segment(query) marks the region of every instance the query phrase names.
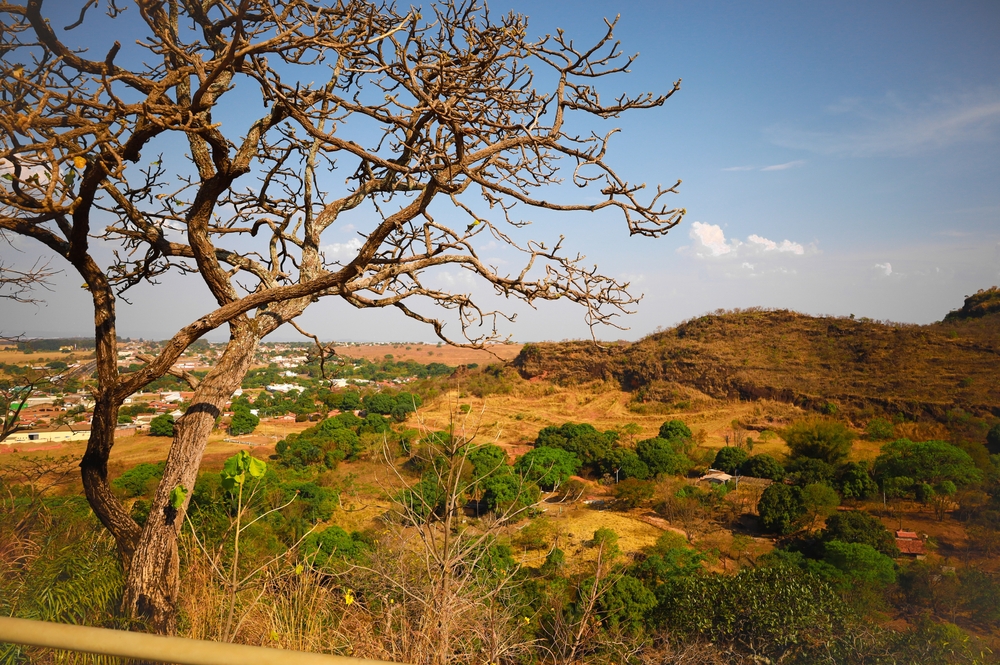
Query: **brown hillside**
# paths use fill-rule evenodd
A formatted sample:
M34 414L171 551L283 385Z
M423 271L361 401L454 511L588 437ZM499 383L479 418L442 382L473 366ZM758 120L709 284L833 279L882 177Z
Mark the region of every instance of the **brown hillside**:
M614 380L641 400L685 406L694 390L717 399L774 399L822 411L829 403L850 411L902 413L910 417L945 418L950 410L959 409L978 415L1000 414L1000 314L918 326L829 317L813 317L789 311L752 309L703 316L634 343L617 342L597 348L590 342L527 344L514 363L525 378L541 377L561 383Z

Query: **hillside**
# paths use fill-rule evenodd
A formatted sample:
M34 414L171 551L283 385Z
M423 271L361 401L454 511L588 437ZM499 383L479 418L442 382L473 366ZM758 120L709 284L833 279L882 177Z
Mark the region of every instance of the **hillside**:
M705 315L633 343L610 343L599 349L589 342L527 344L513 363L525 378L542 377L563 384L599 380L614 381L635 394L637 401L658 402L682 409L701 396L719 399L774 399L817 410L835 408L864 415L879 412L944 420L959 409L976 415L1000 414L1000 312L982 312L983 295L995 292L995 288L968 298L965 309L977 313L923 326L829 317L813 317L785 310L754 309Z

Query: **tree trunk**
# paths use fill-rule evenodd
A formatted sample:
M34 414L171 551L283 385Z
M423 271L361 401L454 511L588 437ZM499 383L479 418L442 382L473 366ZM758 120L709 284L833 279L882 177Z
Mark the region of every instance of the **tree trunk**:
M198 386L191 404L185 413L177 422L163 477L157 488L149 516L137 543L127 572L122 606L124 614L146 621L156 633L171 634L176 630L176 608L180 584L177 540L182 526L183 516L191 496L207 441L217 419L248 371L263 335L250 320L243 319L232 323L230 340L218 363ZM170 494L178 485L188 491L180 510L171 507Z

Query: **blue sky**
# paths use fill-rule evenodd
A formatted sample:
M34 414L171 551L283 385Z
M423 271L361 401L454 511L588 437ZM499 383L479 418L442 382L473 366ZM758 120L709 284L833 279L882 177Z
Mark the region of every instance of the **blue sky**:
M650 184L684 181L672 203L689 211L683 223L663 239L629 238L623 223L609 215L538 219L537 232L548 239L564 233L569 247L583 252L608 274L626 278L645 296L634 315L622 321L630 330L598 333L605 338L636 338L709 310L753 306L786 307L813 314L847 314L921 323L938 320L967 294L1000 282L1000 8L997 2L932 3L928 2L726 3L697 2L494 2L493 12L511 9L530 15L530 33L541 34L560 27L583 43L601 33L602 17L622 14L617 33L625 51L641 53L629 76L609 81L605 91L666 91L680 77L683 88L663 107L612 123L623 130L613 145L611 160L629 179ZM167 281L156 298L120 309L122 335L164 337L211 306L207 298L192 297L179 281ZM338 339L430 339L428 332L386 313L354 312L335 304L319 303L302 320L323 337ZM70 323L91 316L74 280L66 276L43 308L0 303L0 317L34 334L85 332L87 326ZM581 312L558 305L520 311L518 322L506 329L520 341L586 337ZM347 243L346 234L330 242Z

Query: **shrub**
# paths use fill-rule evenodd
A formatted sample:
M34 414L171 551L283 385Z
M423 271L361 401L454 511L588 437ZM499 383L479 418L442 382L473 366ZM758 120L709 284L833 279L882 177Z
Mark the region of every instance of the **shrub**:
M605 556L614 556L619 552L618 543L619 538L616 532L612 529L606 527L602 527L595 530L591 543L592 547L603 547Z
M718 451L712 464L712 467L730 474L735 474L741 465L749 460L749 455L744 449L728 446L722 448Z
M775 458L767 454L759 454L750 457L738 467L741 475L759 478L764 478L779 482L785 477L785 469Z
M655 483L648 481L640 480L632 478L628 478L618 483L614 486L613 493L617 505L624 509L629 509L634 508L653 497L655 490Z
M303 541L300 550L307 561L317 568L325 566L333 560L355 560L359 558L371 548L371 544L360 532L353 532L349 534L339 526L331 526L321 531L312 533Z
M822 460L828 464L836 464L844 460L850 452L854 436L841 422L827 419L814 419L797 422L780 433L786 442L794 458L805 457Z
M884 418L877 417L870 420L867 426L866 431L869 439L875 441L887 440L893 438L895 430L894 426L892 422Z
M165 461L156 464L142 463L123 473L111 483L113 487L122 491L127 499L142 496L152 489L162 476L165 465Z

